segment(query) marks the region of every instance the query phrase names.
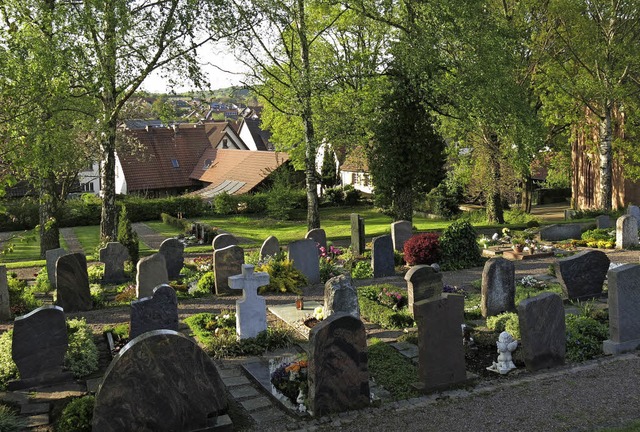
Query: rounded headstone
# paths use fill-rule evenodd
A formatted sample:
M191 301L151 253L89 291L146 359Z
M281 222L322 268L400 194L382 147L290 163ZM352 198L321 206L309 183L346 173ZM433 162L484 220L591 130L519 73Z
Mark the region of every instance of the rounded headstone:
M57 297L56 304L63 308L66 312L87 311L92 309L92 300L90 292L86 258L82 253L74 253L59 257L56 263L56 275Z
M360 311L357 293L352 283L351 277L346 275L340 275L330 279L325 283L324 296L324 313L325 319L335 313L346 313L356 318L360 319Z
M164 256L166 263L168 277L170 280L174 280L178 278L184 265L184 244L176 238L170 238L162 242L158 252Z
M228 247L233 245L237 245L238 241L236 237L230 234L219 234L213 239L212 243L212 247L214 251L220 249Z
M136 288L137 292L137 298L150 297L153 293L154 288L160 285L169 283L165 257L161 254L157 253L140 260L137 265L137 273L136 280L137 284Z
M154 289L153 297L145 298L131 302L130 329L130 338L134 338L146 332L154 330L165 329L178 331L178 304L175 289L168 285L160 285Z
M625 249L639 245L638 230L638 219L631 215L624 215L616 220L616 248L621 249Z
M515 265L509 260L502 258L492 258L485 264L482 275L481 296L481 311L483 317L494 316L504 312L508 312L515 311Z
M280 253L280 247L278 239L272 235L267 238L263 243L260 250L260 260L264 259L267 257L272 257Z
M319 228L315 228L315 229L310 230L306 233L305 238L306 239L310 239L315 241L319 246L325 248L326 250L327 245L326 234L324 230L324 229Z

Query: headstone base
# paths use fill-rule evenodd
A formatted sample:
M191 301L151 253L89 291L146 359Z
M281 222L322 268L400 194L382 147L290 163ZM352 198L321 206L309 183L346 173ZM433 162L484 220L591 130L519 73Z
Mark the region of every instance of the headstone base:
M230 415L225 414L210 420L210 425L204 428L201 428L189 431L190 432L233 432L233 424L229 416Z
M464 380L458 382L450 383L442 385L433 385L429 386L421 382L413 383L412 386L414 388L418 391L424 394L428 394L440 391L455 389L465 387L473 384L477 380L479 379L479 376L470 372L466 371L466 376Z
M622 342L616 342L608 339L603 342L603 353L611 355L618 355L627 352L633 351L640 347L640 339L638 339Z
M554 252L542 252L538 253L520 252L515 251L511 250L503 251L503 257L508 259L515 260L528 260L532 259L545 258L554 256Z
M33 378L10 381L6 384L9 391L13 391L54 385L66 382L70 382L75 381L72 372L62 372L62 373L53 375Z

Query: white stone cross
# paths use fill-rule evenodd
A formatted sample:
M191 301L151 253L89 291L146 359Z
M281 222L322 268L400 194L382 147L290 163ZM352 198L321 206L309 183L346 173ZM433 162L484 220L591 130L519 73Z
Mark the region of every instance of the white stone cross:
M265 299L257 294L258 288L268 284L270 279L268 273L264 272L254 273L254 265L246 264L242 264L242 275L229 276L228 280L230 289L243 289L243 295L241 299L236 301L236 331L239 338L243 339L255 337L261 332L267 330L266 315L266 303Z

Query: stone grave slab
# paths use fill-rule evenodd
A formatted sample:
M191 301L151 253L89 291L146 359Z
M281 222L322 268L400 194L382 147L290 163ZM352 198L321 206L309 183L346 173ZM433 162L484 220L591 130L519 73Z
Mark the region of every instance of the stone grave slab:
M236 237L230 234L226 233L222 233L213 238L212 245L214 251L220 249L239 244Z
M2 265L0 268L0 320L8 320L11 318L10 301L8 287L7 271L6 266Z
M12 381L8 384L9 390L16 390L54 384L73 379L72 374L68 372L63 372L64 359L68 344L67 333L64 310L58 306L49 305L40 307L25 315L16 318L14 322L14 329L12 341L12 357L20 373L20 380Z
M399 221L391 223L391 235L394 249L401 252L404 251L404 243L413 235L412 228L412 224L410 221L403 220Z
M305 236L305 239L310 239L316 242L317 244L326 249L327 247L327 241L325 229L317 228L308 231Z
M159 249L159 253L163 255L165 259L167 270L167 275L170 280L177 280L180 276L180 272L184 265L184 244L176 238L168 238L162 242Z
M239 339L254 338L260 333L267 330L266 313L266 302L265 298L257 294L258 288L269 284L269 274L265 272L260 272L254 273L254 265L246 264L242 264L242 274L229 277L228 284L230 288L235 290L242 289L242 298L236 301L236 331Z
M610 263L608 256L603 252L599 250L586 250L569 257L560 259L555 262L555 273L563 289L564 294L571 300L578 299L580 300L598 297L602 294L603 285Z
M630 215L624 215L617 219L616 224L616 249L626 249L635 247L639 244L638 233L638 219Z
M274 315L299 333L303 337L308 340L311 328L306 326L303 321L310 316L312 316L315 308L324 306L320 303L315 301L305 301L303 309L297 309L295 304L272 305L268 306L268 310Z
M414 265L407 272L403 278L407 281L408 301L408 307L411 314L414 314L414 304L419 301L429 299L436 296L439 297L442 292L443 286L443 277L442 273L437 272L429 265Z
M131 258L128 250L125 246L118 242L108 242L105 248L100 249L99 256L100 262L104 263L105 269L103 279L103 283L119 283L125 281L127 278L124 269L125 262Z
M215 278L215 287L217 295L225 295L234 294L229 285L229 277L242 273L242 266L244 263L244 249L236 245L232 245L223 248L214 250L213 257L213 262Z
M360 312L357 293L350 276L344 275L339 275L329 280L325 283L324 296L324 318L327 318L335 313L346 313L356 318L360 319Z
M338 313L322 321L311 330L308 372L310 410L317 416L367 407L370 403L370 394L366 334L363 322L347 314Z
M640 345L640 265L634 264L626 264L608 271L608 294L609 316L609 339L603 342L603 353L608 354L619 354L637 349Z
M167 330L156 330L142 334L129 342L113 360L105 373L103 382L96 395L92 427L93 432L153 431L157 432L205 430L215 426L218 416L222 417L227 408L226 390L213 361L196 343L178 332Z
M565 314L562 299L555 293L544 293L534 297L524 300L517 306L522 346L526 368L531 371L554 367L564 364L566 351L566 337Z
M160 285L154 289L152 297L143 298L131 302L130 325L130 340L148 331L164 329L178 331L178 304L175 290L170 285Z
M55 277L56 263L58 258L67 254L66 250L62 248L57 248L45 251L47 274L48 278L52 288L56 289L56 275Z
M486 262L482 273L481 296L481 311L483 317L494 316L504 312L511 312L516 310L515 305L515 267L513 263L503 258L493 258Z
M580 224L557 224L544 227L540 229L540 239L548 241L557 241L571 239L581 239L581 234L582 228Z
M319 255L319 251L314 240L307 239L291 242L288 246L288 259L293 261L293 267L303 273L310 285L315 284L320 282Z
M280 253L280 247L278 239L272 235L267 238L263 243L260 250L260 260L264 259L267 257L272 257Z
M93 302L91 298L87 268L86 256L80 253L75 253L62 256L56 261L56 275L57 297L56 304L60 306L67 312L87 311L92 309Z
M518 252L511 249L503 251L502 255L504 258L512 260L529 260L542 258L546 258L554 256L554 251L544 252L537 252L533 253L529 252Z
M156 253L138 261L137 267L136 286L136 290L137 298L139 299L152 296L154 288L161 285L170 283L169 282L165 258L162 254Z
M393 244L392 239L390 235L383 236L375 237L372 242L372 253L371 262L373 273L373 277L376 278L391 276L395 276L395 262Z
M354 213L350 215L351 229L351 248L354 256L360 256L364 253L365 247L365 227L364 218Z

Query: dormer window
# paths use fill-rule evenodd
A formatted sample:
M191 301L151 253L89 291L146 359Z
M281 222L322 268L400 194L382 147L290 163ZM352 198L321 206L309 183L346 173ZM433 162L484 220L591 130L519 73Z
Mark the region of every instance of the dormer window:
M210 168L211 164L212 164L212 160L210 159L206 159L204 163L203 168L205 170L209 168Z
M173 168L179 168L179 161L176 159L172 159L171 161Z
M226 138L224 138L222 143L222 147L223 149L227 149L228 147L228 139Z

